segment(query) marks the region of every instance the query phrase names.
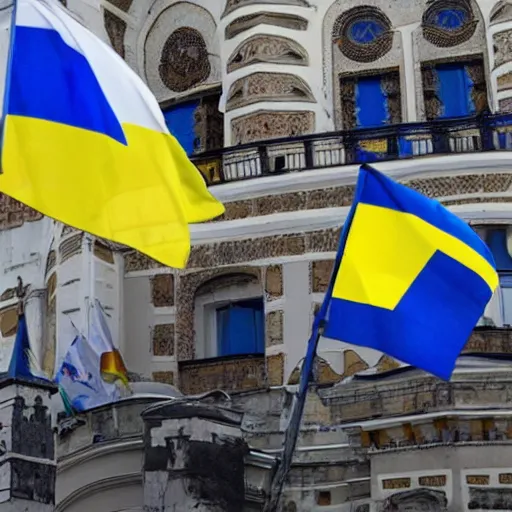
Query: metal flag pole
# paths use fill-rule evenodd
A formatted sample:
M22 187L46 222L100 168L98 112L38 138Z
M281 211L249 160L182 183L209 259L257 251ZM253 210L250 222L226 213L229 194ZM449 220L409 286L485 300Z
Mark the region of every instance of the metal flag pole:
M2 108L2 112L0 120L0 156L3 151L5 132L5 121L8 110L12 78L12 67L15 39L16 29L17 0L14 0L14 2L6 8L12 8L9 32L9 47L7 55L6 70L4 86L4 91ZM4 172L0 162L0 175Z
M284 440L282 458L272 481L268 498L262 512L277 512L286 479L291 468L293 456L297 442L310 379L319 341L324 332L331 297L346 244L349 231L353 220L358 199L356 191L352 206L345 221L341 232L338 250L328 287L322 305L313 322L312 334L307 347L307 352L301 370L301 378L298 393L295 398ZM367 164L362 164L361 169L365 168Z

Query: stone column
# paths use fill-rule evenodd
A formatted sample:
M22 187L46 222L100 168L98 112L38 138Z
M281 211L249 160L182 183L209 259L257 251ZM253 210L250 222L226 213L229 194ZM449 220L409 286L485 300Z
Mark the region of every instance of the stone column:
M56 469L54 434L52 426L50 401L52 396L57 390L54 386L38 379L27 381L4 377L0 382L0 508L4 512L49 512L54 510Z
M239 512L243 510L245 497L245 477L244 458L249 449L241 436L240 425L243 414L221 407L190 402L174 404L167 402L151 407L143 413L144 429L144 512L188 512Z

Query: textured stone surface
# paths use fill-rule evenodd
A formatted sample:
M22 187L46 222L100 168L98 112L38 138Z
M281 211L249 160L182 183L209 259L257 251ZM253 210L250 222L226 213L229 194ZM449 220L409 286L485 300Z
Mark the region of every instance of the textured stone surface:
M174 324L158 324L153 327L152 332L152 338L153 356L173 356L175 351L174 349L175 345L175 329Z
M236 201L226 204L226 216L219 220L229 220L247 217L307 209L316 209L348 206L353 202L354 186L333 187L302 192L296 192L264 196L249 200ZM401 180L401 182L427 196L438 198L453 196L491 192L506 192L512 185L512 176L508 173L490 173L488 174L476 174L407 180ZM485 201L493 199L475 197L470 199L474 202Z
M118 54L123 58L125 57L125 52L124 39L126 31L127 26L125 21L119 18L109 10L105 9L104 12L104 21L105 29L109 37L111 45Z
M302 111L258 111L253 113L238 117L232 120L231 124L232 134L232 145L235 145L274 138L291 137L312 133L315 128L315 116L314 112Z
M274 265L267 267L265 277L265 285L266 299L270 300L281 297L283 294L283 284L282 265Z
M311 289L313 293L325 293L329 284L334 264L334 260L325 260L321 261L316 261L312 262L312 268L311 277L312 275Z
M128 12L133 2L133 0L107 0L109 3L120 9L125 12Z
M174 305L174 275L170 274L160 274L151 278L151 290L152 304L156 307L169 307Z
M266 360L267 372L267 381L269 386L279 386L283 385L284 377L284 367L285 357L283 353L267 356Z
M225 31L225 39L232 39L237 35L252 28L262 24L291 29L299 31L305 31L309 25L307 19L297 15L291 14L268 12L260 12L237 18L226 26Z
M227 68L228 73L244 67L259 63L265 63L289 65L302 65L307 66L309 62L308 54L304 48L297 42L291 39L275 35L255 35L245 40L236 48L228 59Z
M505 98L499 100L499 111L502 113L508 113L512 112L512 98Z
M185 394L194 394L216 389L222 389L228 391L245 391L264 387L265 383L265 360L263 356L259 357L253 356L249 357L245 356L238 359L234 358L218 360L194 361L188 362L180 365L180 390Z
M314 96L308 84L302 79L296 75L285 73L256 72L239 79L234 82L230 87L227 97L226 109L228 111L260 102L315 102Z
M509 72L497 77L497 83L498 91L500 91L507 90L512 88L512 72Z
M266 342L266 346L269 347L274 345L278 345L283 343L283 320L284 318L283 311L271 311L266 314L265 319Z
M26 222L30 222L38 220L44 217L40 213L28 207L8 196L0 193L0 230L10 229L21 226Z
M241 7L245 7L251 5L271 4L274 5L282 5L284 10L288 6L308 7L309 3L305 0L277 0L279 1L271 0L227 0L224 11L221 17L223 17Z
M495 68L503 64L512 60L512 30L507 30L494 34L493 39L495 51L495 62L494 60Z
M153 381L162 383L167 384L174 385L174 372L170 371L157 371L152 374Z

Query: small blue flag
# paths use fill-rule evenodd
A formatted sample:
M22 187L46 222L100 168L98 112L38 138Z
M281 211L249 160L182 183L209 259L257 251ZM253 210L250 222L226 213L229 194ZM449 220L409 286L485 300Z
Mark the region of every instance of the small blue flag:
M9 377L14 378L34 379L34 376L31 370L31 359L30 357L31 351L27 325L25 315L21 314L18 319L17 331L12 354L8 370Z
M492 254L485 244L469 225L443 207L440 203L390 179L365 164L360 171L354 201L343 231L331 284L316 320L323 323L325 337L375 349L446 380L450 378L457 359L498 284L498 279Z

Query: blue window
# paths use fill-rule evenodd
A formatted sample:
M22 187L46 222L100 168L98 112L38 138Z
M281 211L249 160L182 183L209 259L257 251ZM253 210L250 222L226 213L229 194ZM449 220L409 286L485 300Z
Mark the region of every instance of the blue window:
M468 19L468 14L466 10L462 9L449 9L445 8L440 10L436 13L435 20L435 24L440 28L448 31L457 30L464 26Z
M176 105L163 112L167 127L172 135L177 139L188 155L192 154L196 148L197 142L197 136L195 132L195 113L199 104L199 100Z
M455 63L451 64L436 65L435 69L437 88L437 95L442 105L441 118L445 118L472 115L476 111L474 102L472 97L472 93L474 84L469 75L467 67L464 63Z
M372 43L386 31L385 27L382 24L375 20L359 20L350 25L348 32L350 38L355 42L359 44L367 44Z
M501 309L503 324L505 325L512 326L512 259L511 255L512 245L512 231L504 227L492 227L484 230L483 237L493 255L498 272L500 281L501 301Z
M216 310L217 337L217 344L218 356L240 355L247 354L260 354L264 353L264 322L263 299L254 299L229 304Z

